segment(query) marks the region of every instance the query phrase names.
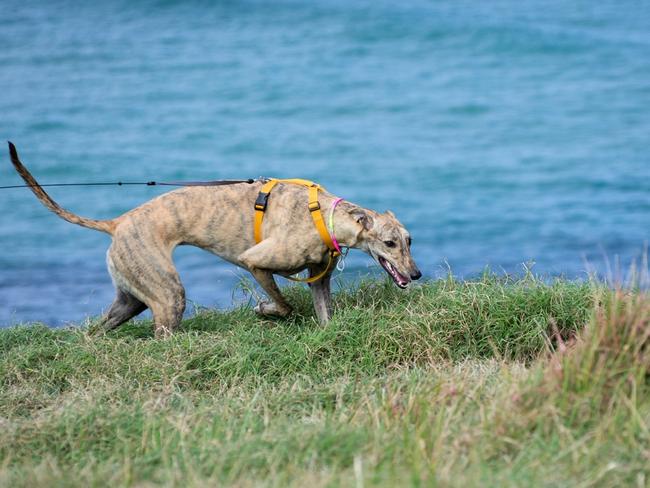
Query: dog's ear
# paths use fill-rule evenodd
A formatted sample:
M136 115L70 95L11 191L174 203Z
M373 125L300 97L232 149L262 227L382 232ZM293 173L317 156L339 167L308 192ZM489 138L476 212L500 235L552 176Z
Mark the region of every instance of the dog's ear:
M396 220L397 220L396 216L395 215L392 211L388 210L386 210L385 214L390 217Z
M363 226L366 231L372 228L374 224L374 220L372 216L365 210L359 207L355 207L348 212L355 220L355 221Z

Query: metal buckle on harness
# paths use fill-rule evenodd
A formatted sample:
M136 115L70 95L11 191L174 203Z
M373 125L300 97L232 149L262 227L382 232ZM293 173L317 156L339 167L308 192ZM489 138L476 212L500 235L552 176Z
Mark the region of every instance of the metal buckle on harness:
M269 193L259 192L256 200L254 205L254 209L257 211L262 211L263 213L266 209L268 204Z
M313 202L309 202L308 207L310 212L312 212L317 211L321 209L320 203L317 201Z

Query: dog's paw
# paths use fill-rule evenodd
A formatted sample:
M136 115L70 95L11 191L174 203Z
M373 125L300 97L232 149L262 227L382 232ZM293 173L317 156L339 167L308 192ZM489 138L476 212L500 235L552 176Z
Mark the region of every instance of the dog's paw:
M280 307L277 303L273 302L261 302L253 308L254 312L261 316L284 317L288 316L291 312L291 309L287 307Z

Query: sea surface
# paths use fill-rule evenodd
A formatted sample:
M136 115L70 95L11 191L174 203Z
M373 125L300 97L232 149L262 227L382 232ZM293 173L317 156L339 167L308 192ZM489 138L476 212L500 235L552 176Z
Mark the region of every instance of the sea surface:
M266 176L312 178L343 198L377 210L391 209L412 233L414 257L429 280L449 273L468 278L489 267L497 273L522 274L527 267L543 275L584 279L594 270L610 274L640 258L650 237L650 3L645 1L368 1L33 1L3 0L0 15L0 138L15 142L24 162L41 183L243 178ZM114 291L104 263L109 236L64 222L46 210L27 189L0 190L0 326L36 321L59 327L101 314L112 301ZM184 247L174 253L192 310L202 306L224 308L248 302L246 273L199 249ZM69 210L93 218L112 218L166 190L147 187L51 188L51 196ZM364 276L382 275L368 256L353 250L338 281L344 287ZM21 184L5 153L0 158L0 185Z

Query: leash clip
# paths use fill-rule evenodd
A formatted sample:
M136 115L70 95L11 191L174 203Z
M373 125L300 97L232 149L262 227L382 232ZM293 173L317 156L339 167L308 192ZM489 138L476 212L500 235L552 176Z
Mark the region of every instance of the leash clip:
M346 259L350 249L348 246L346 249L345 247L345 251L342 250L339 261L337 263L336 268L339 272L343 272L345 269L345 259Z

